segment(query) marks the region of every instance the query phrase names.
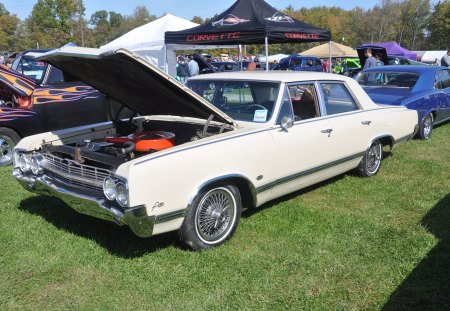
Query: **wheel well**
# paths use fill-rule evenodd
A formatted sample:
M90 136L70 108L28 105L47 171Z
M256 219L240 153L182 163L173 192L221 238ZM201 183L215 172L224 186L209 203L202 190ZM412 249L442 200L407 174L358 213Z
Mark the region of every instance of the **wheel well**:
M215 186L227 184L231 184L237 187L239 191L242 201L242 205L244 209L254 207L256 206L256 190L249 180L242 176L237 176L235 177L227 177L222 179L218 179L206 184L201 187L200 191L211 188Z
M389 146L390 149L392 149L394 144L394 138L391 136L384 136L376 139L379 140L383 146Z
M23 138L23 135L20 135L22 134L15 129L15 128L7 126L0 126L0 129L8 129L15 132L20 138Z

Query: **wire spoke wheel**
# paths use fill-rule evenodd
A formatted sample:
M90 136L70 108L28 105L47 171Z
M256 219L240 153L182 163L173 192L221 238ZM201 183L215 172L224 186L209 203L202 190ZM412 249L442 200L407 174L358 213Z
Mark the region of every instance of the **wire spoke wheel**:
M432 114L429 114L424 118L423 123L423 137L424 139L428 139L431 135L432 130L433 126L433 118Z
M234 225L236 218L236 199L229 189L223 187L210 190L202 197L195 214L195 228L199 237L203 242L208 244L213 243L218 243L227 237Z
M375 174L378 170L379 167L381 163L382 155L382 147L381 143L377 142L373 144L372 144L367 153L366 165L366 169L369 174Z

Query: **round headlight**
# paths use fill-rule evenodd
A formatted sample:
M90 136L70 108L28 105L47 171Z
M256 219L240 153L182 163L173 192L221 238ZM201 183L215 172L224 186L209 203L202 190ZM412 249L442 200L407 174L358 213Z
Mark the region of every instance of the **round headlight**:
M116 200L122 207L126 207L128 204L128 196L127 189L124 183L120 182L116 184Z
M44 158L40 155L36 155L31 157L30 165L31 171L34 173L32 174L38 175L43 173L43 169L42 165L44 161Z
M109 176L105 178L103 182L103 191L107 199L112 201L116 199L116 185L115 180L111 177Z
M20 170L25 173L26 171L27 173L30 169L30 159L29 155L25 154L21 154L19 157L18 162Z

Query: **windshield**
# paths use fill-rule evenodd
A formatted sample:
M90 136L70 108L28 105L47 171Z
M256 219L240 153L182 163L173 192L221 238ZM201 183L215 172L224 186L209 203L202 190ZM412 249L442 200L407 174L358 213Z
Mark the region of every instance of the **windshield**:
M257 122L262 123L266 122L271 118L279 91L280 83L268 82L241 81L189 80L187 86L235 120L250 122Z
M26 57L22 57L18 63L16 68L12 68L38 83L43 77L44 71L45 73L46 63L37 60L33 58L28 57L24 56Z
M397 72L375 71L368 72L360 72L356 79L360 85L364 86L379 87L404 87L413 88L418 80L420 75L418 73L408 72Z

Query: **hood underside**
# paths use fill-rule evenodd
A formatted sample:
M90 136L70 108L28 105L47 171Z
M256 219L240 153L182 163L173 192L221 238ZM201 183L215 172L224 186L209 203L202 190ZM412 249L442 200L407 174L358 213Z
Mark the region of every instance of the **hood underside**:
M64 47L45 54L39 58L61 69L93 87L132 110L142 115L172 115L208 119L212 114L215 121L233 124L233 120L220 110L165 73L150 64L135 54L124 49L106 52L96 49L73 47Z

